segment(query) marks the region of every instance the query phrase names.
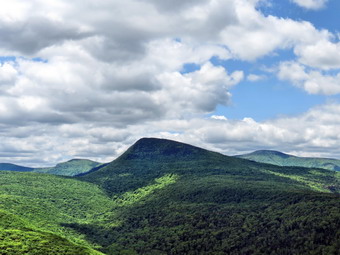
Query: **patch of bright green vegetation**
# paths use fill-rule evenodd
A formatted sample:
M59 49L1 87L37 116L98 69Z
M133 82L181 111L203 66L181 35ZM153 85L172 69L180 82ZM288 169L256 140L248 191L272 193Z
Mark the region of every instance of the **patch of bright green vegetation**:
M88 246L92 245L85 241L83 237L65 225L71 223L87 223L98 219L97 215L110 210L113 206L113 201L98 187L90 183L82 182L77 180L50 175L33 173L7 172L0 172L0 208L17 215L28 221L38 228L43 231L50 231L79 244Z
M127 192L120 196L113 197L114 200L117 206L127 206L132 205L144 199L155 191L164 188L169 185L175 183L178 178L178 176L173 174L168 174L156 179L155 180L155 184L151 184L137 189L136 190Z
M90 248L77 245L64 238L50 232L45 232L38 229L30 223L17 216L2 210L0 210L0 254L7 255L27 254L31 255L50 254L68 254L72 255L76 254L93 255L100 255L101 253Z
M290 179L304 184L311 188L313 190L320 192L329 192L331 191L323 187L323 185L318 182L311 181L304 177L296 175L290 175L276 172L265 170L261 170L265 173L268 173L276 175L281 177L288 178ZM324 175L326 174L321 174L319 171L318 174Z

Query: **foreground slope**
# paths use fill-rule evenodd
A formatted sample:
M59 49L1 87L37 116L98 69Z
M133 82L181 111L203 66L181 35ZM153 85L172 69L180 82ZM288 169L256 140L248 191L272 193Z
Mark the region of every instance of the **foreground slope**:
M201 254L337 254L340 249L340 225L339 174L334 171L293 167L279 167L226 156L185 144L163 139L145 138L140 140L119 158L101 169L78 178L99 185L114 200L115 206L111 213L105 214L105 221L94 224L71 224L74 229L86 235L89 241L102 245L102 251L108 254L184 254L188 253Z
M97 247L82 238L82 236L65 225L72 223L85 223L100 219L100 214L112 209L112 200L107 197L104 192L95 185L63 177L45 174L1 171L0 178L0 254L102 254L92 249Z
M260 150L247 154L235 156L237 157L252 160L258 162L272 164L282 166L293 166L313 168L319 168L340 171L340 160L335 159L321 158L303 157L299 157L291 155L276 151L268 150Z
M45 232L38 229L28 222L17 216L2 210L0 210L0 254L3 255L33 254L37 255L46 254L66 254L72 255L76 254L89 255L100 255L100 253L90 248L84 247L71 242L65 238L59 236L50 232Z

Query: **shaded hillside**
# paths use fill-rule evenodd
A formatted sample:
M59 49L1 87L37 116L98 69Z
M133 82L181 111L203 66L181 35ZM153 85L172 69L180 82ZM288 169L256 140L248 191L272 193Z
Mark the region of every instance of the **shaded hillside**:
M14 171L25 172L29 172L34 170L34 168L26 167L14 164L8 163L0 163L0 172L1 170L4 171Z
M272 164L282 166L295 166L313 168L320 168L338 171L340 171L340 160L335 159L321 158L302 157L298 157L280 152L276 151L266 150L260 150L252 153L241 155L235 156L237 157L252 160L258 162Z

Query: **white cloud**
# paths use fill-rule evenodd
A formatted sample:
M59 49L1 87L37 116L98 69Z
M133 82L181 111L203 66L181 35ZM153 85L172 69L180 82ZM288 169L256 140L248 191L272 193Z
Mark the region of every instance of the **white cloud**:
M312 44L307 45L303 45L296 47L295 52L299 57L299 61L304 64L310 66L327 70L332 69L340 69L340 43L333 43L327 40L320 40Z
M8 85L14 82L18 74L16 70L13 66L12 64L8 63L3 63L5 64L0 64L0 86L5 84L9 84Z
M235 71L229 75L223 67L214 66L208 62L202 66L200 70L191 73L183 74L176 72L163 73L157 77L158 80L164 89L155 93L154 97L159 103L161 105L169 106L169 108L163 110L168 111L169 116L175 116L180 117L193 115L189 113L195 113L195 114L212 112L218 104L224 105L228 105L230 101L230 94L228 90L229 88L238 83L243 79L243 72L239 71Z
M320 9L324 7L328 1L329 0L291 0L291 1L304 8L309 9L315 10Z
M278 77L283 80L287 80L290 81L297 86L305 90L311 94L315 94L334 95L340 93L340 72L335 75L324 74L320 71L314 70L309 70L303 65L296 62L282 62L279 68Z
M228 119L224 116L222 115L213 115L212 114L211 119L220 120L224 121Z
M258 122L250 118L246 118L242 120L229 120L217 121L214 119L194 119L182 122L172 126L176 134L168 133L162 137L188 142L200 146L231 155L262 149L272 149L305 156L333 157L338 158L340 154L340 150L338 147L340 140L338 129L340 122L340 104L328 104L323 106L313 108L305 113L295 117L284 117L275 119L270 121ZM167 126L171 122L167 122L162 125Z
M327 75L316 69L312 71L309 67L321 68L325 70L339 68L339 47L330 31L316 29L311 23L263 15L256 7L263 1L255 0L203 0L171 1L143 0L105 1L83 0L54 0L46 1L0 0L0 55L17 57L16 61L6 61L0 67L0 159L11 161L16 154L16 162L55 163L67 157L87 157L105 161L113 158L141 136L165 136L226 152L255 148L262 144L272 146L306 143L307 148L326 139L320 136L314 140L314 129L307 132L313 142L309 143L300 137L303 129L296 134L283 121L259 123L249 118L237 122L216 115L206 120L206 114L214 111L218 105L229 105L231 98L230 89L244 79L243 71L233 71L211 64L211 58L253 61L281 49L293 49L300 62L281 64L280 77L293 82L310 93L339 94L339 77ZM185 74L181 73L183 65L193 63L201 69ZM251 73L246 79L254 81L262 78ZM45 62L31 61L35 57L43 58ZM324 124L305 122L317 126Z
M264 80L266 77L263 75L250 74L247 76L247 80L252 82L256 82L259 81Z

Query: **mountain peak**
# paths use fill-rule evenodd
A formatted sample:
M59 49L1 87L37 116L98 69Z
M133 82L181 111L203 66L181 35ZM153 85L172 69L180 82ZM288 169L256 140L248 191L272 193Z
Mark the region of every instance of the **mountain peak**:
M124 153L120 158L127 159L157 159L161 156L162 159L183 157L188 158L199 155L203 153L207 153L208 151L191 145L171 140L158 138L141 138Z
M249 154L253 155L257 155L272 156L270 155L274 156L278 156L283 158L287 158L291 156L290 155L283 153L279 151L271 150L258 150L252 153Z

